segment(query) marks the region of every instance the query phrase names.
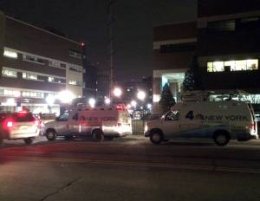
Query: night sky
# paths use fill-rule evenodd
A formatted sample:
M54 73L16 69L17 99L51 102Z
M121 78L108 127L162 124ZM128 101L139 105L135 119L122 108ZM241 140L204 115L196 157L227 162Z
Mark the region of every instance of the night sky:
M195 19L196 13L196 0L115 0L114 6L114 17L113 30L114 42L115 80L122 80L122 77L129 79L138 79L144 76L148 76L152 75L152 50L153 28L154 26L178 22L183 22ZM93 64L103 66L108 66L109 50L108 28L107 24L108 20L107 4L109 0L0 0L0 9L8 15L40 27L53 27L62 32L72 39L85 42L87 46L88 60Z

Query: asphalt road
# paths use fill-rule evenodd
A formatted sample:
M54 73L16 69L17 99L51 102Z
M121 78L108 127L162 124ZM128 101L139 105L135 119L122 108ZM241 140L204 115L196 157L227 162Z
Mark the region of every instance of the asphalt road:
M32 145L24 145L22 141L7 141L0 147L0 201L33 201L80 200L157 200L183 200L217 200L221 201L230 200L242 201L249 200L260 201L260 141L253 141L244 143L234 142L225 147L220 147L208 142L201 143L197 142L171 142L158 146L152 144L142 137L135 136L97 143L84 140L47 142L44 138L40 138Z

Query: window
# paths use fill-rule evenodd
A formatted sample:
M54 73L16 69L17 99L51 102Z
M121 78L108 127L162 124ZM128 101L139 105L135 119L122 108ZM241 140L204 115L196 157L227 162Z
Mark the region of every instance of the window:
M60 67L60 62L59 62L55 60L48 60L48 65L52 67Z
M81 86L82 85L80 81L74 80L69 80L68 84L76 86Z
M48 77L48 82L55 83L66 84L66 79L64 78L50 77Z
M239 60L221 61L207 62L207 72L216 72L233 71L246 71L257 70L259 65L259 61L256 59L250 59L246 60Z
M60 63L60 67L65 68L66 68L66 64L64 63Z
M6 77L17 78L17 71L13 69L9 68L3 67L2 72L2 76Z
M44 98L44 93L40 92L30 91L22 91L22 97L33 98Z
M25 72L22 73L22 78L24 79L33 80L37 80L37 74Z
M176 110L174 111L169 111L165 116L165 120L168 121L175 121L179 120L180 113L178 113L180 112Z
M4 96L19 97L20 97L20 93L21 95L20 91L16 90L14 90L4 89Z
M181 44L173 44L161 45L160 48L160 52L163 53L182 52L186 52L185 51L187 52L195 50L196 44L194 43L183 43Z
M215 32L218 31L235 31L236 27L236 25L235 20L226 20L224 21L219 21L209 22L207 26L207 30Z
M36 56L32 55L24 54L23 57L24 62L25 61L32 62L44 65L45 64L45 60Z
M82 54L78 51L74 50L69 50L69 56L74 58L81 59L82 58Z
M5 57L17 59L18 57L18 53L14 51L6 49L5 47L4 49L4 53L3 54Z

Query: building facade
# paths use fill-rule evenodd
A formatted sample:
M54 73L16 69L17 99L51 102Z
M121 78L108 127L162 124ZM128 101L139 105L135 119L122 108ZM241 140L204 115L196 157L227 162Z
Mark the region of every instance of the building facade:
M199 0L198 5L198 18L197 22L198 34L198 46L197 48L198 60L201 72L204 89L209 90L225 91L232 90L241 90L246 92L251 97L252 101L260 103L260 84L258 80L260 76L259 62L260 56L260 2L256 0L241 1L231 0L227 1L219 0Z
M260 53L260 5L259 0L250 0L246 1L240 0L231 0L227 1L221 0L198 0L198 12L197 20L193 22L183 23L178 23L170 25L155 27L154 32L154 58L153 87L154 103L158 102L160 93L165 82L168 82L175 97L179 101L175 91L181 92L181 88L184 78L184 72L188 69L193 57L197 59L202 87L203 90L212 91L223 95L232 91L242 91L246 99L254 103L260 104L260 84L258 80L260 76L260 69L259 65ZM178 83L177 87L173 87L171 83ZM181 75L181 79L176 79L177 75Z
M13 110L18 106L25 106L35 113L59 113L59 105L63 100L54 100L47 103L46 100L55 98L61 91L71 91L76 98L82 96L82 89L84 85L83 80L82 53L81 44L72 40L26 23L16 19L6 16L2 13L0 13L0 88L0 101L2 110ZM71 98L67 97L64 100Z
M182 90L182 84L187 70L190 64L195 53L197 40L197 36L196 21L192 22L188 22L169 25L158 26L154 28L153 56L154 60L153 83L153 102L158 103L160 99L161 93L163 86L167 83L170 87L174 97L177 102L180 98L179 95Z

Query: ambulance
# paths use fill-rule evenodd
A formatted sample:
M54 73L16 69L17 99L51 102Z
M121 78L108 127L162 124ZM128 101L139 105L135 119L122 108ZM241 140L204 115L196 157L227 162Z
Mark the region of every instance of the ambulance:
M172 107L170 111L163 115L160 119L148 121L145 127L145 137L149 137L151 142L155 144L159 144L164 141L167 141L171 139L182 138L212 139L217 145L223 146L229 143L230 139L235 139L241 141L249 140L253 138L258 139L257 123L255 120L254 111L251 105L245 102L231 100L229 101L212 102L208 101L178 103Z
M127 135L132 134L132 129L131 118L129 114L127 109L124 104L119 104L110 108L109 106L91 108L91 107L82 106L70 109L66 111L61 115L54 121L47 122L45 125L45 135L48 140L51 141L55 140L57 137L62 136L67 140L71 139L75 137L90 137L98 141L102 140L106 137L112 139L115 137L118 137Z

